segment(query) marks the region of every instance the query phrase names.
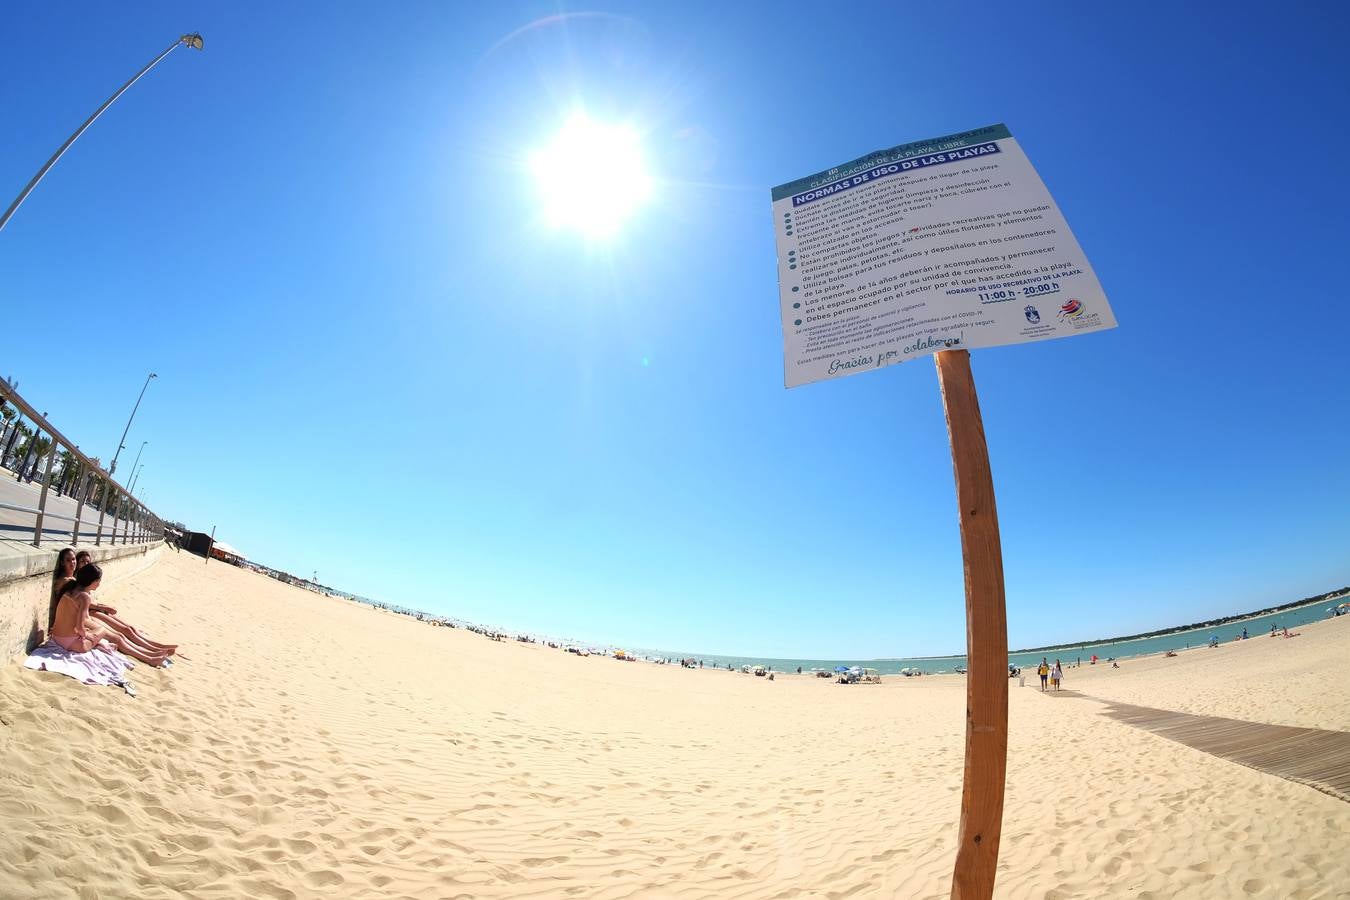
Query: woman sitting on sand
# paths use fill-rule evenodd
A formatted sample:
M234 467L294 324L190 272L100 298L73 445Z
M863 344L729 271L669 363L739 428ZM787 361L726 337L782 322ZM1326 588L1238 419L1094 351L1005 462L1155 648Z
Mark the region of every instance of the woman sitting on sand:
M174 644L166 644L152 640L133 626L116 617L117 609L92 602L89 613L97 622L136 645L147 653L173 656L177 654L178 645ZM92 562L90 555L86 550L73 555L73 563L61 578L64 554L71 552L68 547L58 558L57 569L53 576L54 585L52 603L52 615L54 616L59 591L66 581L72 580L74 571Z
M123 653L154 667L161 667L169 657L168 653L145 647L130 640L118 632L102 626L91 617L92 593L101 584L102 570L95 564L86 564L78 569L73 578L65 581L58 594L55 614L49 635L50 639L63 649L77 653L89 651L104 641Z
M76 568L76 555L74 550L70 548L64 548L59 552L55 569L52 574L52 584L50 596L47 632L50 633L55 620L57 606L61 590L67 582L73 579L73 575Z

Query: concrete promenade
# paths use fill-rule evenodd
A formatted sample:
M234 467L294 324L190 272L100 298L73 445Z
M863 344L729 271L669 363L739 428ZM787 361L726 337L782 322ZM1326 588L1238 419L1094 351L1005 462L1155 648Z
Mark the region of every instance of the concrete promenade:
M47 517L43 523L44 547L49 540L67 544L74 543L71 538L72 521L54 516L75 517L77 505L75 499L67 496L57 496L54 488L49 490L46 507ZM17 481L11 471L0 467L0 503L37 509L42 487L40 479L30 483ZM31 541L35 517L33 513L0 508L0 538ZM98 523L99 511L86 505L80 524L80 543L93 543ZM105 543L110 539L114 528L113 516L111 511L104 517L103 536ZM125 522L117 520L119 541Z

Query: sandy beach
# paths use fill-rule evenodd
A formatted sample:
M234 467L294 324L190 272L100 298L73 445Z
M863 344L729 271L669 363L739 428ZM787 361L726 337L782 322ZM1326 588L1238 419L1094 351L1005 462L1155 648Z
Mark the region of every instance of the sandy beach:
M482 897L946 898L962 782L964 681L958 676L887 680L880 686L846 686L794 675L775 679L573 656L537 645L500 642L292 588L256 574L167 552L153 568L101 590L99 598L160 639L180 641L188 658L171 671L134 670L139 698L9 664L0 670L0 895L7 898ZM1256 638L1238 645L1067 671L1065 687L1088 696L1046 697L1032 685L1011 687L1009 779L998 898L1350 898L1350 805L1316 790L1219 759L1107 718L1100 698L1261 722L1350 729L1350 618L1306 626L1295 640Z

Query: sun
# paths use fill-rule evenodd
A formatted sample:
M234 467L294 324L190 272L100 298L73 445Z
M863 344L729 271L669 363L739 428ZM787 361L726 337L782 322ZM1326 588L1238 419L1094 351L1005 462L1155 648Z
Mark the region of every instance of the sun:
M551 227L576 230L592 240L612 237L652 197L653 181L647 170L640 135L630 125L599 123L580 113L571 116L545 146L531 154L529 164L537 185L545 219Z

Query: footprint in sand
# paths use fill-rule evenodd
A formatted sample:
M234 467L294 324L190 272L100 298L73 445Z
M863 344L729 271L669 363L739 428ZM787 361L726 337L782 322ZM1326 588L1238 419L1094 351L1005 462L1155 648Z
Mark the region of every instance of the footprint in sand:
M188 850L196 852L202 852L212 845L211 839L203 834L189 834L185 833L169 835L166 838L168 842Z
M308 886L315 888L330 887L344 883L344 878L336 872L329 870L322 870L314 872L307 873L302 877Z
M91 807L92 811L101 818L108 822L116 824L125 824L131 821L127 813L117 806L109 804L100 804Z

